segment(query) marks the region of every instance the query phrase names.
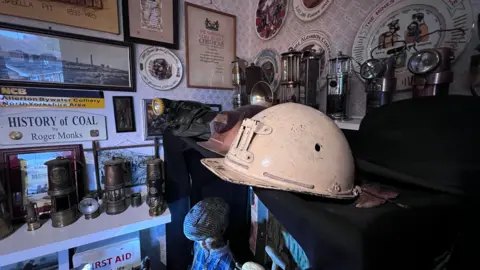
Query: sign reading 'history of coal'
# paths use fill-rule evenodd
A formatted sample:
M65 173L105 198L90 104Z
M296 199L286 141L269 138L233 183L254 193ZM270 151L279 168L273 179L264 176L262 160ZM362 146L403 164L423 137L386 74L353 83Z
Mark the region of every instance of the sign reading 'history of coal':
M99 140L107 140L106 116L82 112L62 111L36 110L34 111L5 115L0 117L0 145L38 144L65 142L73 142Z

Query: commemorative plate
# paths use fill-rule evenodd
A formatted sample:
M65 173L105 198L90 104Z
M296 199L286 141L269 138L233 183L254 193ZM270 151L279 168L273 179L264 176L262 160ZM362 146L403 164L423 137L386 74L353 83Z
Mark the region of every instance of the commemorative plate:
M254 65L261 67L262 71L262 79L270 85L271 89L275 92L279 85L281 73L280 72L280 56L275 50L271 49L263 49L257 56L254 61Z
M183 70L181 62L177 56L171 51L165 48L159 47L149 47L141 53L138 61L139 65L140 75L143 81L149 86L157 90L169 90L177 86L181 81L183 73Z
M257 5L256 14L256 32L259 38L263 40L267 40L271 39L278 34L282 27L286 19L287 14L288 10L288 0L259 0Z
M296 15L300 20L305 21L310 21L315 19L319 17L331 4L334 0L293 0L293 8Z

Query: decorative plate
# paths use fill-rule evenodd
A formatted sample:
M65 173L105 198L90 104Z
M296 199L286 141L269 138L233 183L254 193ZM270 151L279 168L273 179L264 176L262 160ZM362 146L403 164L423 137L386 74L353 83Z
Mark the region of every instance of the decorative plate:
M309 21L313 20L317 18L329 7L333 0L293 0L293 8L297 17L303 21Z
M254 64L262 68L262 79L269 84L274 93L279 86L281 73L280 72L280 56L275 50L271 49L263 49L257 56L254 61Z
M310 31L303 36L298 40L291 46L295 50L304 52L309 49L313 49L317 52L324 51L324 58L320 60L324 64L323 69L322 76L326 74L327 70L326 66L325 66L329 58L332 57L333 52L332 51L332 46L329 37L324 33L320 31ZM303 74L304 70L300 70L300 74Z
M183 70L181 62L175 54L166 48L158 47L149 47L140 54L139 61L140 76L147 85L157 90L169 90L175 87L180 83L183 74Z
M392 54L396 49L407 45L407 51L398 55L396 61L397 90L409 89L413 83L413 76L408 70L407 66L408 60L415 50L413 46L415 40L420 39L416 46L417 50L441 47L456 47L454 50L456 59L466 47L472 35L471 28L474 22L473 8L469 0L385 0L374 9L361 26L354 41L352 54L355 60L362 63L371 58L385 58ZM465 36L459 31L433 33L424 37L424 35L438 29L450 29L452 28L461 28L465 30ZM353 67L358 71L358 64Z
M288 10L288 0L259 0L257 5L256 14L256 32L259 38L263 40L269 40L273 38L280 30L285 22Z

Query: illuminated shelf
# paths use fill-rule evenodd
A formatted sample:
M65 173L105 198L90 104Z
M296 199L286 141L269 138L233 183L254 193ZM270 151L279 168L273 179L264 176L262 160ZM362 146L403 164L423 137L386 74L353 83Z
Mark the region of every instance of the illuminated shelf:
M339 128L343 129L352 130L359 130L360 124L362 120L362 118L352 118L354 119L343 121L335 121L335 122Z
M26 224L21 227L8 237L0 241L0 267L32 258L66 250L79 246L126 234L137 231L169 223L171 220L171 215L168 209L160 216L152 218L148 213L149 207L145 204L137 208L130 207L123 213L116 215L110 216L103 213L95 219L91 220L86 220L81 216L76 222L63 228L52 228L50 220L43 224L41 228L32 232L26 231Z

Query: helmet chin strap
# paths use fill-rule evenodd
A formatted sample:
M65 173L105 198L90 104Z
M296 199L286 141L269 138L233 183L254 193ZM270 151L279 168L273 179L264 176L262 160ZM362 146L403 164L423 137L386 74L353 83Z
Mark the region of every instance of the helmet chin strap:
M359 194L363 192L368 194L372 196L390 203L394 204L399 207L407 209L410 207L407 205L401 204L392 200L378 195L371 192L363 188L356 186L355 189L359 190L360 193L357 194Z

